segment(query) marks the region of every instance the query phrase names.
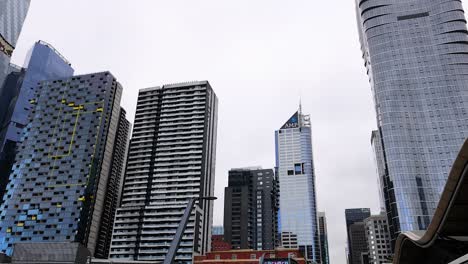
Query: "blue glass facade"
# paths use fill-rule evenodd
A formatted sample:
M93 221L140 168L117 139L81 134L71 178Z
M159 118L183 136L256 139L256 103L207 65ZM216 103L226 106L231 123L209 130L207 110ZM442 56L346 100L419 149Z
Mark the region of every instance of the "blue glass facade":
M0 118L1 125L0 132L0 197L3 197L6 183L9 175L11 171L11 167L15 159L15 155L16 147L23 133L23 128L28 124L28 116L33 106L30 102L34 97L37 87L38 82L45 80L69 77L73 75L74 71L69 62L60 55L55 49L45 42L39 41L34 46L28 54L26 71L14 71L8 75L7 81L5 82L1 93Z
M115 189L120 187L122 168L117 170L116 166L123 166L124 155L116 155L116 146L127 142L124 138L119 138L119 121L122 117L120 103L122 87L109 72L97 73L39 82L34 98L29 102L33 105L21 142L5 196L5 201L0 208L0 250L11 255L14 243L29 242L79 242L87 247L93 255L98 249L99 236L107 236L102 227L103 221L107 217L111 221L105 221L108 229L112 227L112 215L105 213L114 202L107 199L110 195L119 196ZM128 126L124 125L124 130L128 131Z
M279 206L281 243L284 248L299 248L307 259L321 263L317 209L315 187L315 177L312 152L312 147L311 130L309 118L298 110L275 134L277 174L279 179L279 187L280 193Z
M378 164L379 178L393 240L400 231L425 230L430 223L453 162L468 133L468 31L461 1L451 0L416 0L412 1L392 0L356 0L357 17L363 56L374 98L377 117L378 131L373 133L373 142Z
M30 0L2 0L0 3L0 90L6 77L9 73L10 68L9 66L10 60L18 39L30 5Z

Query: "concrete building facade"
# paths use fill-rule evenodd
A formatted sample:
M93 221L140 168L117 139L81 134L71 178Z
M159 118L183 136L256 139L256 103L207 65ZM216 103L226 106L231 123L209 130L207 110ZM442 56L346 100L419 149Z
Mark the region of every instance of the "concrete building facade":
M139 90L133 133L129 148L127 167L124 180L121 204L117 210L109 255L112 260L122 260L163 261L166 255L189 199L199 197L210 197L214 195L217 118L217 98L208 81L202 81L167 85ZM194 255L199 255L210 251L213 214L213 201L201 200L196 203L183 237L175 261L191 263Z
M382 264L391 263L392 256L393 254L392 250L391 239L385 212L379 215L373 215L369 217L364 220L365 229L367 240L367 245L369 252L368 254L369 258L369 264Z

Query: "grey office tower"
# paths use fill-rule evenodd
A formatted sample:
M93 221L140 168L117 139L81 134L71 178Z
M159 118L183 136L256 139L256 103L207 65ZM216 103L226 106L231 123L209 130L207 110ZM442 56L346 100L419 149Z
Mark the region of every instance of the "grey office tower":
M277 220L278 216L278 182L273 169L251 168L230 169L229 174L228 185L225 189L224 224L224 235L225 241L230 243L234 249L274 250L278 245L278 224Z
M29 123L28 116L35 105L30 104L29 100L34 97L38 86L37 83L41 81L69 77L73 75L74 71L69 62L49 44L39 40L30 51L26 60L25 69L19 69L9 73L0 93L0 204L1 204L15 158L18 145L22 137L24 128Z
M196 197L208 197L214 194L217 118L217 98L208 81L201 81L168 85L140 90L136 110L134 127L129 149L127 165L123 188L121 205L117 210L110 252L110 259L144 260L163 261L166 255L189 199ZM179 248L176 260L185 263L191 263L194 255L203 254L210 250L213 212L213 201L203 200L196 203Z
M357 18L364 61L373 93L377 118L378 131L374 133L373 142L382 152L377 154L380 168L381 187L393 240L400 231L426 229L430 223L453 162L462 144L468 135L468 35L462 2L457 0L416 0L412 1L378 0L356 0Z
M7 74L12 70L9 66L10 60L14 50L29 8L30 0L2 0L0 3L0 87L2 86Z
M300 109L290 117L278 131L275 132L276 158L276 165L278 173L280 194L279 204L280 208L280 222L279 226L282 246L286 248L299 248L303 253L305 258L311 261L321 262L316 198L315 187L315 176L312 151L311 127L309 115L304 115Z
M361 253L368 252L366 239L365 232L364 219L370 217L370 208L354 208L352 209L345 209L346 228L347 232L348 244L348 264L361 264Z
M109 72L98 73L40 82L34 97L29 102L34 106L29 117L29 122L26 126L5 196L5 201L0 208L0 250L11 255L14 244L24 242L78 242L86 246L93 255L100 250L97 245L101 240L99 231L105 225L112 225L111 221L100 221L105 218L107 208L105 202L109 195L116 195L110 188L118 184L112 184L112 179L120 177L114 167L123 166L119 156L114 162L119 135L127 131L119 131L119 120L123 118L120 106L122 87Z

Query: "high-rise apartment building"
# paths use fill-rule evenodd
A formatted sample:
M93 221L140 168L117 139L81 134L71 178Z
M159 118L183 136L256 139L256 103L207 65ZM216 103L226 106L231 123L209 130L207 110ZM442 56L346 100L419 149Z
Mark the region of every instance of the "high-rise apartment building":
M271 250L276 248L278 239L277 236L278 224L277 220L278 216L278 183L273 169L249 168L241 168L239 169L231 169L229 172L228 185L225 189L224 224L225 232L225 241L231 243L233 249L242 249Z
M379 215L373 215L369 217L364 220L365 230L367 241L367 247L369 251L368 255L369 259L369 264L382 264L391 263L392 255L392 248L391 243L390 234L386 217L386 214L383 213Z
M98 249L99 233L107 223L102 221L110 208L105 204L108 196L116 194L111 189L112 179L120 177L115 168L121 164L113 158L120 160L120 154L116 153L119 135L126 132L119 131L119 121L123 118L120 106L122 88L115 78L108 72L97 73L40 82L33 97L29 101L33 106L21 142L5 196L5 201L0 208L0 250L10 255L14 244L24 242L79 242L88 248L93 256Z
M373 142L381 152L376 154L381 170L381 187L393 240L399 232L410 230L423 230L428 227L447 179L449 171L461 146L468 134L468 55L468 33L463 8L461 1L431 0L399 1L380 1L356 0L357 18L364 61L373 93L377 118L378 132L374 133Z
M320 248L316 199L315 186L315 177L312 152L310 118L299 110L278 130L275 132L276 158L276 165L278 173L280 194L280 226L279 230L281 234L282 242L283 247L289 248L297 237L298 248L303 252L305 258L320 263Z
M371 216L370 212L370 208L354 208L352 209L345 209L346 228L347 232L348 242L348 264L361 264L361 253L367 252L367 245L363 220Z
M217 98L208 81L201 81L167 85L139 90L133 133L129 149L127 166L124 180L121 204L116 214L110 253L110 259L144 260L163 261L190 198L213 196L214 192L217 123ZM213 201L199 199L195 206L184 234L175 260L190 264L194 255L204 254L210 250L213 209Z
M1 204L4 193L15 158L17 146L21 139L24 127L29 123L28 116L34 105L29 102L34 96L38 87L37 83L46 80L50 80L69 77L73 75L74 71L69 62L49 44L39 40L28 53L27 62L24 69L13 70L7 77L0 94L0 197Z
M11 69L9 66L10 60L18 39L30 5L30 0L2 0L0 3L0 88Z
M321 264L329 264L329 258L328 237L326 217L326 216L324 212L318 212L319 229L320 237L321 260Z

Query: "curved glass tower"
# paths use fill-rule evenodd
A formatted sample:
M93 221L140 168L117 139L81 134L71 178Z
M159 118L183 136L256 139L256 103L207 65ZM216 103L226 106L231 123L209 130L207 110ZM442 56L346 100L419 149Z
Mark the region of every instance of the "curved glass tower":
M315 261L320 264L320 247L317 217L317 212L315 188L315 177L312 152L311 131L309 116L303 115L299 110L275 133L276 153L276 165L278 172L280 195L280 219L279 228L282 246L286 248L299 248L306 259Z
M447 179L449 170L461 145L468 134L468 33L461 1L451 0L356 0L357 17L363 56L374 98L377 115L378 131L374 132L372 139L377 158L380 183L393 240L400 231L427 229Z

